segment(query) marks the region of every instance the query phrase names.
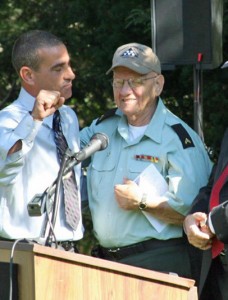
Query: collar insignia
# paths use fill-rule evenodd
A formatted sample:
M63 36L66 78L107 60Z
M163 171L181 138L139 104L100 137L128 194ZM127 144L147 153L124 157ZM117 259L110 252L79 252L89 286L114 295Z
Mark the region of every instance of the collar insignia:
M185 138L185 145L193 143L187 138Z

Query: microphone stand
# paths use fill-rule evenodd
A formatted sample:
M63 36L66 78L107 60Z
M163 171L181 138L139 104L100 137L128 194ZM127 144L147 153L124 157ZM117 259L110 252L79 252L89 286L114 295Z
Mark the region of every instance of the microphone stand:
M48 223L50 227L48 235L44 243L45 245L51 247L54 237L57 248L57 243L55 235L54 230L60 199L60 192L62 185L62 179L64 176L68 176L68 174L72 169L77 164L81 163L81 161L77 159L77 154L72 155L72 151L68 148L64 154L61 162L59 171L57 177L50 187L45 190L42 195L37 195L28 205L28 209L30 216L40 216L46 209L46 218L41 233L41 238L45 238ZM51 220L49 215L52 211L52 215ZM51 199L54 193L54 200Z
M51 244L54 236L55 240L56 246L57 249L57 243L54 232L54 228L56 221L57 213L59 205L60 199L60 192L62 185L62 179L65 173L64 172L67 163L71 157L70 154L71 154L69 149L67 149L62 159L60 167L56 181L55 192L53 204L52 216L50 225L51 224L47 238L45 244L47 246L51 246ZM45 230L46 232L46 227Z

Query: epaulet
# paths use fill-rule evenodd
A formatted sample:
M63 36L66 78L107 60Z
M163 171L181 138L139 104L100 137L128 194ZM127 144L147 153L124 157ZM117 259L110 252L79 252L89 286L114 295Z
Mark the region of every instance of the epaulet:
M194 143L193 143L192 139L185 128L184 128L182 124L178 123L180 124L176 124L171 126L173 129L177 134L181 141L182 145L184 149L191 147L195 147Z
M107 119L115 115L117 108L113 108L111 109L106 112L99 118L98 119L96 122L96 125L100 124L100 123L106 119Z

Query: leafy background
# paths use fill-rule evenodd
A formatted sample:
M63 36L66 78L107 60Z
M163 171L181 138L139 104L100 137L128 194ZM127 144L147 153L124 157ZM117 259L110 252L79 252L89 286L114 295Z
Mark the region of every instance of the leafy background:
M32 29L42 29L50 31L62 38L66 43L72 59L72 64L77 76L73 86L73 95L68 104L77 112L81 127L88 125L93 119L98 117L109 108L114 106L111 86L109 82L109 78L105 73L109 69L114 51L119 45L134 41L151 46L151 6L149 0L142 1L130 0L101 0L97 1L87 0L54 0L1 0L0 7L0 109L15 99L18 93L20 86L17 76L11 65L11 51L14 40L24 31ZM216 160L224 131L228 124L227 112L228 108L228 69L223 70L217 68L213 70L203 70L203 127L205 143L213 155L213 159ZM192 127L194 127L194 103L193 80L193 66L178 66L175 70L162 72L166 79L165 87L162 96L165 103L174 113L178 115ZM81 252L88 253L94 240L91 233L92 229L89 215L87 211L84 215L84 222L87 229L85 238L80 244ZM224 0L223 33L223 61L228 60L228 0Z

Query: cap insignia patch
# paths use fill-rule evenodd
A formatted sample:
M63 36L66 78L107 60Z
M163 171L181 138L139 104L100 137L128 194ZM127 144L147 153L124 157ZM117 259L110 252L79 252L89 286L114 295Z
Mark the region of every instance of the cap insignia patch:
M138 53L132 48L130 48L124 52L121 56L125 58L130 57L138 57Z

